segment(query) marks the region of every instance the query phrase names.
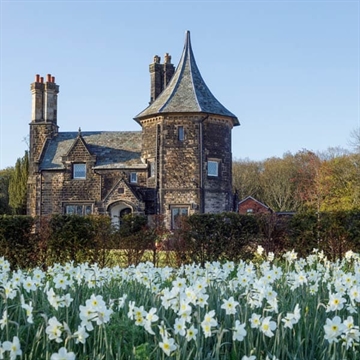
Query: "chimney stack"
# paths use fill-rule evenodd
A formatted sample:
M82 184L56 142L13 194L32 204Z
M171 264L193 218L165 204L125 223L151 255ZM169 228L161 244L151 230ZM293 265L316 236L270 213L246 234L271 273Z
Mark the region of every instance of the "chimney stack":
M168 84L175 71L174 65L171 62L171 56L166 52L164 59L164 64L160 64L161 58L156 54L153 59L153 63L149 67L150 77L151 79L150 100L149 104L153 103L160 94L165 88Z

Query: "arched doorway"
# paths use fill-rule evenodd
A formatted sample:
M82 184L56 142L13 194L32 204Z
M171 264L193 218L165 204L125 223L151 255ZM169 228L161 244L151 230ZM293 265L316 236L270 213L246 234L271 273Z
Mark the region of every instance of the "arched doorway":
M128 204L124 202L118 202L109 206L109 212L112 220L112 224L118 228L121 224L121 220L125 215L130 214L133 212L133 207Z

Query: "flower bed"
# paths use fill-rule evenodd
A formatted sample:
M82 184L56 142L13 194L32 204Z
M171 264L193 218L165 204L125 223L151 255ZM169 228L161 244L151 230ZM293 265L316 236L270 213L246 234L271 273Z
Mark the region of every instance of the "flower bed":
M297 259L296 252L288 252L278 259L263 255L260 248L253 262L206 263L203 269L198 264L185 265L177 269L168 267L156 268L150 263L124 268L117 267L100 269L96 264L56 264L45 272L38 269L10 271L9 264L4 258L0 258L0 358L45 359L214 359L359 359L360 256L349 251L343 261L329 262L322 253L315 251L306 258Z

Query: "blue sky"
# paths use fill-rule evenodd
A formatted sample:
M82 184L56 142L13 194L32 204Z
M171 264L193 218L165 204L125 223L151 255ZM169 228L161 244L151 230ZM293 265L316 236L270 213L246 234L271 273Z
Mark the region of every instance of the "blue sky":
M233 129L233 157L260 160L275 156L280 157L287 151L294 153L303 149L322 151L338 145L347 149L351 131L360 125L359 108L359 47L359 1L104 1L1 1L0 96L0 169L15 165L17 158L22 157L27 147L25 139L28 135L31 112L31 100L30 85L36 74L52 74L60 88L58 100L58 123L60 131L95 130L141 130L133 118L148 105L150 95L148 66L156 53L162 57L166 51L171 54L173 63L177 66L183 47L186 30L190 30L193 50L200 72L211 91L220 102L238 117L242 126Z

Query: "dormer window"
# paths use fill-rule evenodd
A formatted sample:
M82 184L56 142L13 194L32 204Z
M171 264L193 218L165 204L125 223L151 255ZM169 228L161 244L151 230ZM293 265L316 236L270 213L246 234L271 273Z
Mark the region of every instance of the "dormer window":
M77 163L73 164L73 179L86 179L86 164L82 163Z
M137 173L135 172L131 172L130 175L130 182L133 183L137 183L138 179L137 181Z

